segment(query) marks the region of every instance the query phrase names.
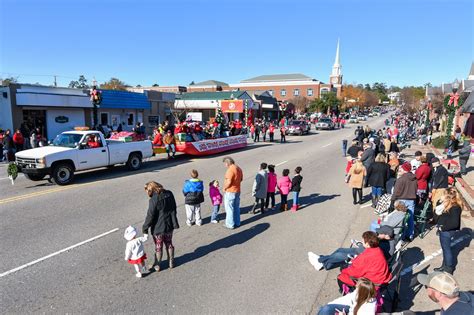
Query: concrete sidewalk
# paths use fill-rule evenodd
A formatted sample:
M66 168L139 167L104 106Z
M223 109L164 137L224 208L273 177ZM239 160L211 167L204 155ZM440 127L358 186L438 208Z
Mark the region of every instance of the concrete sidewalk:
M426 294L425 289L420 287L417 283L416 276L420 273L432 272L434 268L439 267L442 263L442 253L440 245L439 238L436 234L436 230L433 229L423 238L418 237L408 245L403 258L404 267L400 290L400 303L398 307L399 311L408 310L414 311L420 314L439 314L439 309L438 305L430 300ZM474 161L470 159L468 165L468 174L461 179L457 177L456 186L470 208L462 212L462 225L461 229L452 240L452 245L457 261L456 269L454 275L463 291L474 291L474 275L472 271L474 260L474 248L470 247L474 234L474 219L473 215L474 195L473 191L474 177L472 170L474 167ZM435 148L431 145L421 145L417 142L413 141L411 147L403 150L404 158L409 161L413 158L416 151L420 151L424 153L432 152L438 157L447 158L441 151ZM452 157L456 158L457 154Z

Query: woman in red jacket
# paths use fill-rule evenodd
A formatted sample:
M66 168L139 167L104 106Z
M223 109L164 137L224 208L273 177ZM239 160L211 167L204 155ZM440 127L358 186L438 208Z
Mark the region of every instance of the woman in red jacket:
M418 204L422 205L426 201L427 195L428 184L428 180L430 177L431 169L427 162L427 160L426 156L421 156L420 162L421 160L422 164L418 168L415 173L415 174L417 181L417 190Z
M367 231L362 234L364 251L354 259L349 267L342 270L337 279L341 292L344 292L344 285L348 287L352 292L356 285L355 279L363 277L368 279L377 285L387 284L391 280L392 276L388 268L387 262L383 252L379 246L379 240L376 233L371 231Z
M24 145L24 138L20 130L18 128L13 136L13 141L15 146L16 152L18 152L22 150Z

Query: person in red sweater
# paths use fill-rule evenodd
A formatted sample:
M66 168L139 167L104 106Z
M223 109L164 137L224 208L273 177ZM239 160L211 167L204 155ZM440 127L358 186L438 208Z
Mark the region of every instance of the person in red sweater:
M392 276L388 268L387 262L383 252L379 246L379 240L376 233L371 231L365 231L362 236L365 249L362 253L352 260L352 264L348 267L342 270L337 279L341 292L345 292L344 286L346 286L352 291L356 285L355 279L363 277L368 279L375 284L380 285L388 283L391 280Z
M158 131L160 130L155 129L154 131L155 135L152 143L154 144L152 145L159 146L163 146L162 136L160 132Z
M13 141L15 146L16 152L23 150L24 142L24 138L20 130L18 128L13 136Z
M427 195L428 185L428 181L430 177L431 173L431 169L427 162L427 160L426 156L421 156L420 160L422 164L419 166L415 173L415 174L417 181L417 190L418 204L422 204L426 201Z

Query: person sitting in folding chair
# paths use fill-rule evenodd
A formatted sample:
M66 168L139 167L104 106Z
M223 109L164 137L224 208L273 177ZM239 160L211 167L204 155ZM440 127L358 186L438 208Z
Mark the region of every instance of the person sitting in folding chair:
M375 284L380 286L389 282L392 276L388 268L387 261L383 252L379 245L379 240L375 232L368 231L363 233L363 245L365 249L362 253L352 260L352 262L350 266L342 270L337 279L338 284L341 292L352 292L354 289L356 284L352 278L358 278L365 277Z
M308 258L310 262L316 270L321 270L323 269L328 270L343 266L347 264L347 260L363 253L368 248L364 244L366 242L358 242L353 240L353 243L350 248L339 248L330 255L318 255L312 252L308 252ZM393 238L393 229L387 233L387 228L377 229L377 234L373 232L369 231L363 233L362 238L368 238L374 236L383 242L388 241ZM389 245L381 247L383 257L390 257L393 253L392 248L395 248ZM382 251L386 250L386 252Z

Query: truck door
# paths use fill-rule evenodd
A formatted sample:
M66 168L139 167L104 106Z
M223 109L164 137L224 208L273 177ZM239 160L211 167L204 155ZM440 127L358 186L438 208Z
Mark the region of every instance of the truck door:
M108 166L108 159L108 154L106 145L103 143L99 133L89 133L83 141L78 152L78 160L79 170L89 169Z

